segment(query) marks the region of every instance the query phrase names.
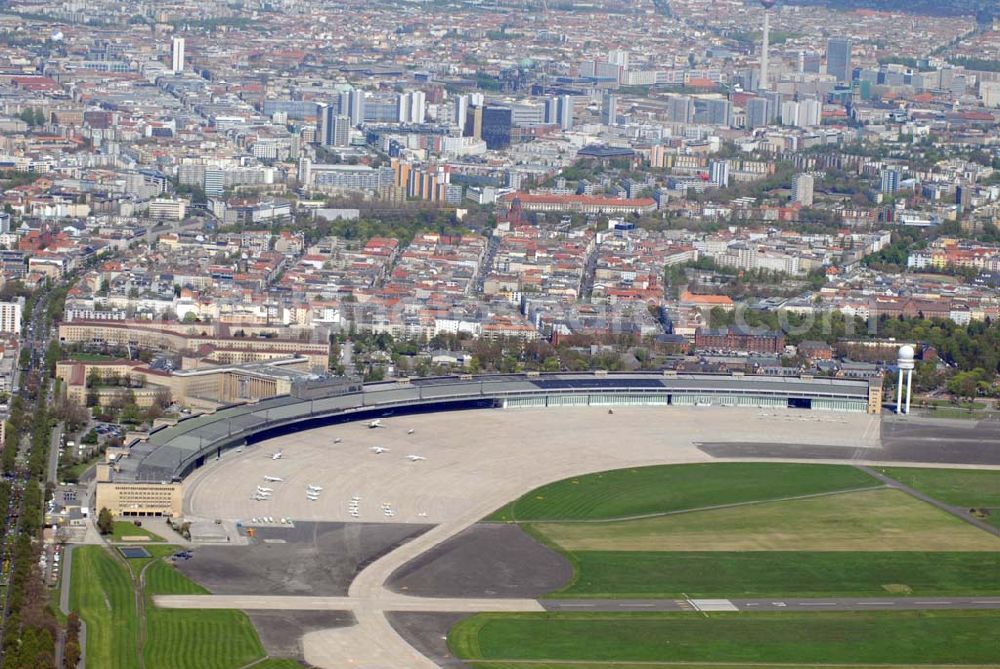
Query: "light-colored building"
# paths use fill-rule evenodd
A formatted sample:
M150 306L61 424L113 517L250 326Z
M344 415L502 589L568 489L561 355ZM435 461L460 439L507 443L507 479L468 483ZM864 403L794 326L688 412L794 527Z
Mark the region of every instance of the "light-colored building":
M178 517L182 515L183 486L178 483L109 482L97 482L94 512L98 512L103 508L108 508L115 517Z
M814 179L812 175L805 173L796 174L793 180L792 197L793 201L801 204L805 207L812 207L814 200Z
M21 330L23 299L13 302L0 302L0 332L7 333L20 334Z
M185 65L185 39L180 37L173 37L172 42L171 58L172 66L172 70L175 74L183 72Z

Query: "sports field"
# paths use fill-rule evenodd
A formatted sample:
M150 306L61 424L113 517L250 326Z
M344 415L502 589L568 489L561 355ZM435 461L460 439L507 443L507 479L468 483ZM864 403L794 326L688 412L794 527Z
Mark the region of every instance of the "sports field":
M537 523L533 527L550 540L569 551L595 550L636 551L768 551L772 550L849 551L877 550L922 551L952 550L988 551L1000 550L1000 538L988 534L949 514L897 490L882 489L776 502L770 502L625 521L593 523Z
M505 521L585 520L625 518L721 505L770 500L879 486L878 481L851 466L763 463L700 463L623 469L571 478L537 488L491 515L488 520Z
M609 662L680 662L781 663L808 665L855 664L883 664L910 666L941 664L993 665L997 662L996 631L1000 625L999 612L950 611L946 612L839 613L717 614L706 617L688 614L480 614L456 624L449 638L450 649L460 658L529 661L534 668L547 661Z

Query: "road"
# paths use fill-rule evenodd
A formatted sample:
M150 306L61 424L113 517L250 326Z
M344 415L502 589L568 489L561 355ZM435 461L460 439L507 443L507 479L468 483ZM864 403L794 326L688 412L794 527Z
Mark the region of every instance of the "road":
M45 317L52 292L43 292L32 310L28 328L22 335L22 347L31 352L29 369L42 370L44 363L44 356L50 334L49 329L45 327ZM17 521L13 528L8 528L8 536L15 537L22 532L21 520L23 516L24 492L27 485L32 485L27 470L22 468L11 481L11 500L12 508L8 510L8 517L16 513ZM0 648L4 648L4 638L7 632L7 624L11 614L11 594L14 589L9 587L5 590L2 624L0 631ZM6 555L9 565L9 574L16 574L16 551L9 550ZM30 454L31 440L26 435L22 435L21 451L23 456ZM37 399L35 403L43 403L47 406L51 405L52 390L49 386L46 397ZM19 395L24 389L19 388Z
M58 469L60 454L60 442L64 425L61 421L53 428L51 436L47 481L55 485L58 483Z

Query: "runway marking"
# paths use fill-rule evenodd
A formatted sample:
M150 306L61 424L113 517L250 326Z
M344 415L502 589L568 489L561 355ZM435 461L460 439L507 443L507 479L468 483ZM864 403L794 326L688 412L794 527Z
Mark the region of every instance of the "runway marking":
M805 602L800 604L803 606L836 606L836 603L832 602Z

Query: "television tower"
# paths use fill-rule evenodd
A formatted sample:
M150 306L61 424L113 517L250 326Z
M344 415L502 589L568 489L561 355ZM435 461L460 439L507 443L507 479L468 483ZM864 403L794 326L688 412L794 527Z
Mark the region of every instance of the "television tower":
M769 18L770 10L775 5L777 0L759 0L764 9L764 18L762 43L760 77L759 88L763 90L769 89Z

